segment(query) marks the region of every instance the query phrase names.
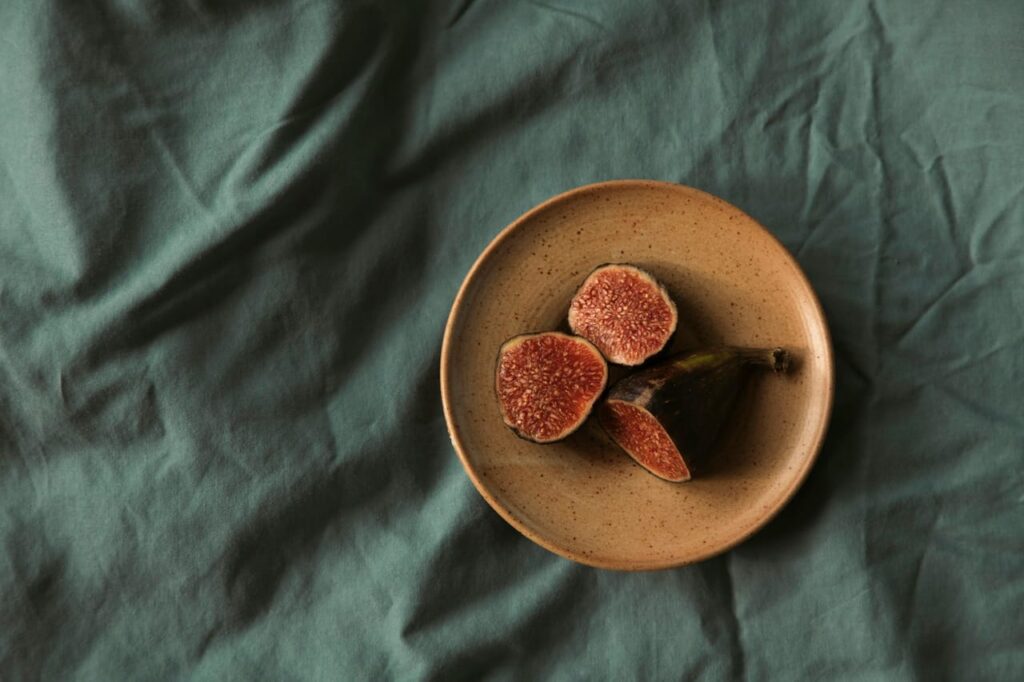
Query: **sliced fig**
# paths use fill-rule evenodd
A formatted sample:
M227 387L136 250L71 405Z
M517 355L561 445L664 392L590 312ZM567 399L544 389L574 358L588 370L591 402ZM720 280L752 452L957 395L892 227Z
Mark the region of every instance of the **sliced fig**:
M615 384L598 410L599 421L611 438L638 463L653 474L669 481L687 481L706 464L712 448L738 397L746 368L761 366L783 373L789 367L789 355L784 349L755 349L722 347L680 354L654 366L631 374Z
M607 364L599 351L585 339L557 332L518 335L504 343L499 350L495 386L504 423L523 438L540 443L554 442L563 439L581 426L606 387L608 375Z
M599 267L586 278L575 294L569 306L568 322L572 331L592 342L611 363L630 366L639 365L665 348L675 332L678 320L677 309L667 291L653 276L641 269L627 264L610 264Z

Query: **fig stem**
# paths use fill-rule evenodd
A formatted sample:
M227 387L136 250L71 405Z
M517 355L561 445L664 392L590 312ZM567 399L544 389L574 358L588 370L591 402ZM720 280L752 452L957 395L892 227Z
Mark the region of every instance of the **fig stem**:
M777 373L785 373L790 369L791 363L791 357L788 351L780 347L770 349L748 348L739 350L742 356L755 365L760 365L768 368Z
M772 370L778 373L784 373L788 371L790 367L791 361L789 353L784 349L780 347L777 347L771 350L771 366Z

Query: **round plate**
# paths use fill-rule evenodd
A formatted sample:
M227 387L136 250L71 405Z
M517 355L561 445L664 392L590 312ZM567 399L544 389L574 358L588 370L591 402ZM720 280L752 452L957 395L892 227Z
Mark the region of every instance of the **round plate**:
M824 437L833 399L833 359L825 318L813 290L796 262L777 240L750 217L724 201L693 188L651 181L616 181L582 187L555 197L526 213L501 232L474 263L455 300L445 331L441 360L441 391L451 440L472 482L490 505L515 528L540 545L569 559L598 567L629 570L668 568L705 559L736 545L765 524L788 501L809 472ZM785 376L754 374L718 443L711 469L687 483L668 483L644 471L610 441L593 418L565 441L542 446L519 439L503 425L493 387L498 347L512 335L564 328L568 304L577 286L596 265L626 261L648 270L665 284L679 307L679 331L673 344L676 350L714 344L787 347L795 357L795 368ZM611 383L624 372L612 366Z

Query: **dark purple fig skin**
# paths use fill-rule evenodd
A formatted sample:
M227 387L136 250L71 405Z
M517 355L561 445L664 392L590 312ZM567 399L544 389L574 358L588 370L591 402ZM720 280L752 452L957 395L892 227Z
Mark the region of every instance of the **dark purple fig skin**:
M605 399L622 401L645 409L659 422L683 456L684 462L692 474L705 469L714 446L738 399L747 369L755 367L769 368L778 374L787 371L790 363L789 353L781 348L765 349L718 347L675 355L662 362L630 374L613 385Z

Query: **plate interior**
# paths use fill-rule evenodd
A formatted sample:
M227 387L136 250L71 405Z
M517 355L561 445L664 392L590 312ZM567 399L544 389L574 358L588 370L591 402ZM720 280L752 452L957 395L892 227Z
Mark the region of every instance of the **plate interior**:
M832 400L832 361L827 328L814 293L789 253L751 218L725 202L697 190L664 183L622 181L581 188L540 205L504 231L482 255L465 282L450 317L442 356L442 389L452 441L477 488L497 511L530 538L561 555L593 565L624 569L660 568L693 562L728 549L765 523L789 498L807 473L823 438ZM613 445L593 419L565 442L541 446L521 440L503 426L492 388L497 349L508 337L526 332L564 328L568 303L577 286L594 267L607 262L629 262L646 269L665 284L679 307L680 329L673 343L676 351L704 344L786 347L796 356L795 369L785 377L752 374L720 441L712 469L685 485L668 483L649 475ZM612 367L612 382L623 370Z

